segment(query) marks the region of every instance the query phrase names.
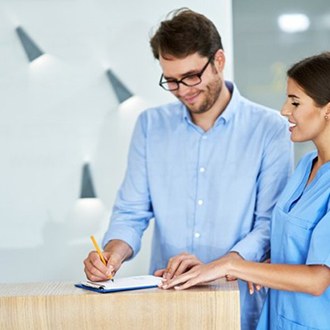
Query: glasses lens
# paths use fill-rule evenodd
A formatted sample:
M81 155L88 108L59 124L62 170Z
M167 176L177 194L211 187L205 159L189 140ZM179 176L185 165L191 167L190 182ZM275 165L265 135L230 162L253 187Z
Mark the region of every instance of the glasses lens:
M194 86L200 83L201 83L201 79L200 75L194 74L195 75L190 75L185 77L180 81L187 86Z
M178 89L178 83L175 81L161 81L160 85L165 89L171 91Z

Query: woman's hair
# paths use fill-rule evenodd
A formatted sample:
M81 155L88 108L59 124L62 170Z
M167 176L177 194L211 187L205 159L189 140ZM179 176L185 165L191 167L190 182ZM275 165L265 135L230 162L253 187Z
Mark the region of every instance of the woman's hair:
M323 52L321 54L305 58L292 66L287 72L288 77L294 80L305 92L308 96L312 98L317 105L322 107L323 106L330 102L330 52Z
M220 35L215 26L210 20L203 15L195 12L187 8L181 8L169 13L166 20L162 21L158 29L150 39L150 43L154 57L158 60L160 56L172 55L178 58L183 58L196 52L203 57L209 57L214 54L219 49L223 49Z

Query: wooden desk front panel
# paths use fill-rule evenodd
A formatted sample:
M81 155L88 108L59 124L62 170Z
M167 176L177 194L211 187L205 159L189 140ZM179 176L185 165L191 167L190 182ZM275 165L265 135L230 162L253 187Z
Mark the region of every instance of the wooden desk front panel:
M74 287L72 283L0 284L0 329L12 330L63 329L120 329L127 330L132 329L137 330L162 329L167 330L178 329L182 330L189 329L207 330L214 329L236 330L240 328L239 290L236 282L217 281L212 284L183 291L152 289L106 294L102 294L85 291Z

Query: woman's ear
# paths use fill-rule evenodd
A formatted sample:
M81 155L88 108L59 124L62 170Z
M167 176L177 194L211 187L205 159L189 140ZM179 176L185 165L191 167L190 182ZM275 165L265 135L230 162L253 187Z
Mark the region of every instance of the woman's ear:
M327 122L330 118L330 101L326 106L326 111L324 117Z

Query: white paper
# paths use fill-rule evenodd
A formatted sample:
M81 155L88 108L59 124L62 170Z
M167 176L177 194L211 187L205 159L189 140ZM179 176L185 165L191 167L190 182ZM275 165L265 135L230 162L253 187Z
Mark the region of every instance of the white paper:
M99 282L89 281L89 280L81 282L82 285L98 289L119 291L122 290L136 289L146 287L158 286L161 282L162 278L150 275L142 275L138 276L127 277L119 278L114 278L113 282L111 280Z

